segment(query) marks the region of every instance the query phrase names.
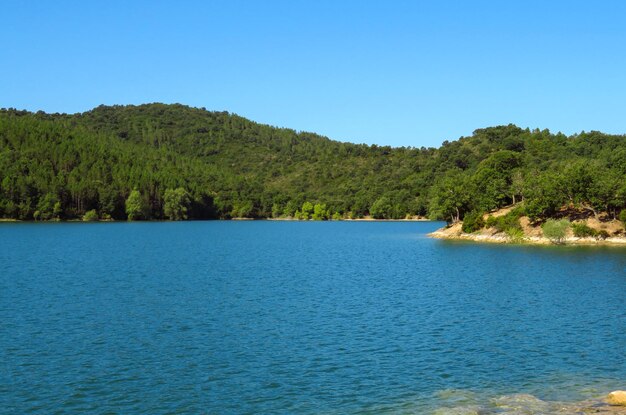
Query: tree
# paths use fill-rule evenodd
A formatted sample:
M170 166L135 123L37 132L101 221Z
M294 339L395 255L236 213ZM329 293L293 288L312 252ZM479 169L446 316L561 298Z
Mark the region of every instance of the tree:
M314 209L312 217L312 219L318 221L322 220L326 220L329 218L329 214L325 204L322 204L318 203L314 205Z
M278 218L282 215L283 211L283 209L280 204L276 203L275 202L272 206L272 217L274 218Z
M283 211L283 214L288 217L294 217L296 212L297 210L298 212L298 204L295 200L290 200L286 205Z
M47 220L58 219L60 214L60 204L55 194L47 193L40 199L36 210L33 215L36 220Z
M370 208L370 215L377 219L386 219L391 218L392 214L393 207L389 198L384 195L376 200Z
M251 217L254 208L253 204L249 199L244 201L236 201L231 212L233 217L246 218Z
M505 205L514 200L514 196L515 192L511 189L513 180L513 169L517 168L521 163L521 158L519 154L512 151L504 150L495 153L480 163L476 172L473 177L475 187L476 197L481 210L487 211L498 208Z
M536 220L542 217L551 216L566 202L566 196L560 189L561 177L558 172L547 171L545 172L533 172L527 179L524 191L526 196L525 201L525 209L527 214L532 220Z
M179 187L175 189L166 189L164 197L164 213L170 220L175 221L183 220L187 219L187 215L189 202L189 196L187 192L184 188Z
M134 189L126 200L125 207L127 216L129 221L145 219L145 205L140 193L137 189Z
M304 220L308 220L310 219L312 214L313 214L314 208L313 204L307 201L303 203L302 208L300 212L300 219Z
M447 219L454 223L458 222L463 214L470 210L473 192L471 181L467 174L459 170L450 170L433 188L433 193L431 196L431 202L429 208L430 216L435 219Z

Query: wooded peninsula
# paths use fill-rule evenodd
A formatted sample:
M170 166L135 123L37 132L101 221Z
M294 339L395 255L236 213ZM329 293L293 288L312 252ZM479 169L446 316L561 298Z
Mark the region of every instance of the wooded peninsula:
M255 218L293 218L303 220L353 219L357 218L398 219L420 217L457 222L464 219L464 231L480 230L484 214L512 204L516 206L515 216L539 222L558 217L564 209L582 216L626 221L626 136L591 131L569 136L544 130L523 129L513 125L477 129L472 136L444 142L440 148L393 147L338 142L316 134L259 124L228 112L213 112L177 104L148 104L136 106L100 106L88 112L73 114L52 114L11 109L0 109L0 218L23 220L161 220ZM514 222L502 223L492 220L504 230L517 228Z

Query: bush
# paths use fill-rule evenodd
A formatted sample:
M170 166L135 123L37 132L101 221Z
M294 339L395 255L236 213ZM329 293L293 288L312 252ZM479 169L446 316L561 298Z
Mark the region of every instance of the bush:
M94 209L86 212L83 216L82 220L85 221L89 222L90 221L98 221L99 217L97 211Z
M626 226L626 209L625 209L621 211L619 215L619 220L623 222Z
M477 211L472 212L468 213L463 217L462 231L466 233L472 233L477 231L481 229L485 226L485 222L481 213Z
M596 239L600 240L604 240L610 236L608 232L606 230L602 230L598 232L597 231Z
M508 228L505 232L508 237L514 242L519 242L523 241L525 235L524 234L523 230L520 228Z
M569 220L565 219L558 220L552 219L548 219L542 226L544 236L554 243L562 243L565 238L568 227L569 229L570 224Z
M486 222L486 227L492 227L501 232L505 232L510 229L515 229L522 230L519 220L520 216L522 216L521 210L516 209L511 211L505 215L497 217L489 216Z
M592 228L591 228L584 223L574 223L573 225L572 223L572 228L574 235L574 236L582 238L587 237L593 237L597 236L598 232Z

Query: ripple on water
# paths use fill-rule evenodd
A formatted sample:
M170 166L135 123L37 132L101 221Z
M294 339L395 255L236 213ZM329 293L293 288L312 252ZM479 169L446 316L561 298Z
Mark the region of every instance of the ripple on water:
M626 360L609 358L626 347L626 257L621 250L557 249L444 243L423 237L440 224L418 223L362 223L190 222L183 223L19 224L0 226L0 408L10 413L101 412L124 413L243 413L356 414L501 413L552 409L552 403L592 398L623 386L626 375Z

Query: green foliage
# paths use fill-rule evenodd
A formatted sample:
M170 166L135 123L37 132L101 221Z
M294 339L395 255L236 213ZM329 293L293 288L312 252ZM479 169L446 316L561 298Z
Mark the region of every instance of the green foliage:
M310 220L314 210L314 206L310 201L309 203L308 201L303 203L298 219L305 220Z
M515 243L519 243L523 241L525 237L523 230L521 228L511 227L510 227L505 230L505 234L508 236L511 241Z
M314 205L314 210L312 215L312 219L318 221L323 220L327 220L330 216L326 206L326 204L320 204L318 203Z
M550 239L554 243L562 243L566 236L567 229L571 226L569 220L565 219L555 220L557 219L548 219L542 226L543 233L544 237Z
M519 220L520 217L523 216L524 212L523 208L515 208L508 212L507 214L496 217L491 215L486 219L485 226L488 228L495 228L499 232L506 232L510 230L522 230Z
M596 238L596 239L603 240L607 239L610 235L609 234L606 230L601 230L597 233Z
M472 195L474 190L469 175L459 170L453 169L440 179L431 190L431 194L429 210L431 219L443 219L452 222L458 222L464 213L470 210L472 203Z
M166 189L164 197L164 207L163 207L165 216L174 221L184 220L188 218L187 211L188 213L189 196L187 192L184 188L179 187L175 189Z
M42 220L46 221L49 220L58 219L60 215L60 204L55 194L47 193L40 199L38 203L37 208L33 215L35 220Z
M249 199L244 201L236 201L233 206L231 213L232 217L241 218L248 218L252 217L253 209L253 204Z
M571 225L574 236L583 238L586 237L594 237L598 235L598 232L584 223L572 223Z
M481 229L485 226L485 222L483 218L483 214L478 211L472 211L465 215L463 219L462 231L466 233L472 233L477 231Z
M546 172L533 172L528 176L524 191L526 198L526 211L531 220L536 220L543 217L551 217L567 200L567 195L562 190L562 181L559 172L548 171Z
M289 217L295 217L295 214L298 210L298 203L294 200L290 200L285 206L284 210L283 211L283 215Z
M392 213L393 207L389 198L385 196L378 198L370 208L369 212L372 217L378 219L388 219L392 217Z
M94 221L98 221L99 220L99 216L96 210L94 209L87 211L83 216L82 220L88 222Z
M477 199L475 203L483 210L491 210L513 202L516 192L513 187L513 175L514 169L518 168L521 164L521 157L519 153L507 150L501 150L491 155L480 163L476 172L472 178L475 184Z
M625 224L626 226L626 209L625 209L621 211L619 215L619 220Z
M283 213L283 209L280 204L276 203L275 202L272 206L272 216L273 218L277 218L281 217Z
M343 219L341 214L339 212L335 212L332 216L332 220L341 220Z
M129 196L126 200L125 207L127 216L129 221L145 219L145 207L144 202L139 191L135 189L131 192Z
M81 114L49 114L7 109L0 110L0 217L44 220L75 219L94 209L104 218L118 219L207 218L296 216L308 219L315 215L313 204L303 209L305 200L326 205L326 213L315 217L328 217L330 212L346 213L346 217L359 218L369 214L378 218L399 218L417 214L454 222L473 210L484 211L500 208L523 199L532 220L540 220L553 215L566 203L595 212L604 211L615 217L626 208L626 137L592 132L567 137L544 130L529 130L510 125L478 129L471 136L445 143L439 148L396 148L335 142L319 135L262 125L226 112L214 112L178 105L151 104L135 106L102 106ZM189 198L182 203L166 207L165 189L185 188ZM136 190L139 194L135 206L126 199Z

